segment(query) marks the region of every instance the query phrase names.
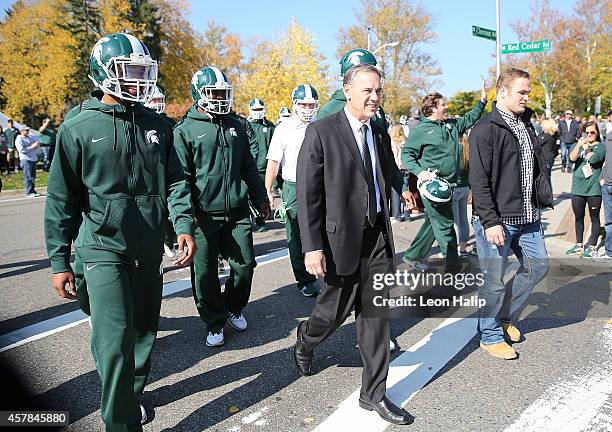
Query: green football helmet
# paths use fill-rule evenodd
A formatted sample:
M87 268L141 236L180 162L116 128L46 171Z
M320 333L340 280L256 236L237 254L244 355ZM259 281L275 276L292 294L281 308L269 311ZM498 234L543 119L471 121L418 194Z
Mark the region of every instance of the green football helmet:
M207 112L215 114L228 114L231 110L233 99L233 88L226 76L220 69L212 66L208 66L200 69L194 73L191 82L191 94L195 103Z
M279 124L284 120L290 117L291 117L291 113L289 109L288 108L283 106L284 107L281 107L279 111L279 115L277 120L277 124Z
M437 176L433 178L419 183L418 186L419 193L434 204L437 204L449 202L452 198L453 190L449 182L442 178Z
M266 113L265 110L265 106L264 102L260 99L252 99L249 103L249 118L252 120L260 120L264 119Z
M158 114L162 114L165 110L165 96L161 89L156 85L150 97L144 106L153 110Z
M158 64L151 56L146 46L131 34L116 33L102 37L94 46L89 60L90 78L96 87L100 88L104 92L125 101L139 102L143 103L150 99L156 85L158 74Z
M292 93L293 111L299 119L305 122L312 122L318 112L319 107L318 94L315 88L307 84L300 84L294 89ZM304 106L306 104L312 106Z
M343 55L339 62L340 66L340 81L344 78L345 73L351 68L358 65L363 64L368 64L373 66L377 66L377 61L373 54L369 51L364 49L354 49L349 51Z

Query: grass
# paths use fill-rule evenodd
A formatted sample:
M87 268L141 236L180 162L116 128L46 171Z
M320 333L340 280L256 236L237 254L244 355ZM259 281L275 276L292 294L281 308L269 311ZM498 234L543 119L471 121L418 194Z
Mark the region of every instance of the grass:
M3 184L2 189L4 191L13 190L24 189L24 185L23 172L16 173L12 172L11 174L1 174L0 178ZM48 173L43 171L42 169L37 169L35 183L35 187L38 188L46 187L48 182Z

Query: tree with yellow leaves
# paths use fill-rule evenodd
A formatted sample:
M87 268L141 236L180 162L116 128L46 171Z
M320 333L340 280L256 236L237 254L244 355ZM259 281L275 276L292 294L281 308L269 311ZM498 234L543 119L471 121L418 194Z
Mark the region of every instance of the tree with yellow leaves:
M384 110L391 114L407 113L410 107L419 101L430 89L440 71L430 53L423 50L423 44L435 41L436 35L432 28L432 16L420 2L405 0L362 0L360 9L355 12L357 24L346 28L341 28L338 37L339 45L337 53L339 58L350 49L367 48L367 35L366 28L370 29L370 47L373 51L387 43L398 42L397 46L384 48L374 54L384 76Z
M284 106L291 107L291 92L299 84L308 83L317 90L321 105L326 101L331 87L324 56L316 50L313 36L293 19L288 27L283 33L276 43L266 42L261 43L257 46L252 61L248 66L248 71L241 76L235 94L235 111L246 110L250 99L258 98L263 100L272 119L276 120L276 113Z
M17 4L11 13L0 26L0 44L4 47L0 62L1 91L4 101L3 110L9 115L20 121L32 124L42 117L47 116L58 122L62 118L65 108L65 101L73 97L77 91L73 85L73 78L82 65L75 63L71 49L75 42L70 32L60 25L63 21L62 11L64 4L64 0L41 0L31 5Z

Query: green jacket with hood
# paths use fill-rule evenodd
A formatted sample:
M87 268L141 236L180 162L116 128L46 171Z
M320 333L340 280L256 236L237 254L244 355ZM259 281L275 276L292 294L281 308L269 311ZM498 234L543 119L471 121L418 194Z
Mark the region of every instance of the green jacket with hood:
M342 89L337 89L331 96L330 100L323 106L322 106L317 114L317 119L321 119L334 114L342 110L346 104L347 100ZM383 108L380 105L375 117L370 121L374 121L379 128L384 131L388 131L389 126L387 122Z
M402 149L402 164L410 172L418 176L423 171L429 169L438 171L437 175L452 183L457 182L460 170L463 165L463 151L460 141L461 136L477 121L484 109L485 103L479 101L476 106L462 117L456 119L438 120L432 120L423 116L418 126L411 131L405 145Z
M82 112L61 125L58 132L56 150L50 172L44 219L46 243L53 273L70 271L71 241L75 241L76 253L83 262L121 262L131 265L159 260L162 250L165 224L169 214L177 234L193 234L193 219L188 186L172 143L172 131L160 117L141 106L108 105L93 97Z
M190 186L193 205L197 218L208 217L218 220L240 219L249 215L247 195L259 206L267 201L267 195L264 184L260 176L251 151L252 146L257 144L250 123L234 114L220 115L211 115L199 112L194 104L174 129L174 145L183 166L185 176Z
M265 174L267 166L267 154L274 131L275 125L267 119L266 118L259 120L248 120L254 133L258 144L256 154L253 154L259 173Z

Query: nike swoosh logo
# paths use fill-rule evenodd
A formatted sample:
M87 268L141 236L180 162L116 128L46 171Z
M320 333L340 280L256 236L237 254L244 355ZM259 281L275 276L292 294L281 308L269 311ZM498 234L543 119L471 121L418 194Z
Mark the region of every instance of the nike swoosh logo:
M205 134L197 136L198 139L203 137L207 135Z
M95 264L91 266L86 266L87 271L89 271L98 265L99 264Z
M93 143L97 142L106 138L107 137L101 137L103 138L96 139L92 139L91 142Z
M430 134L434 132L435 131L431 130L426 133Z

